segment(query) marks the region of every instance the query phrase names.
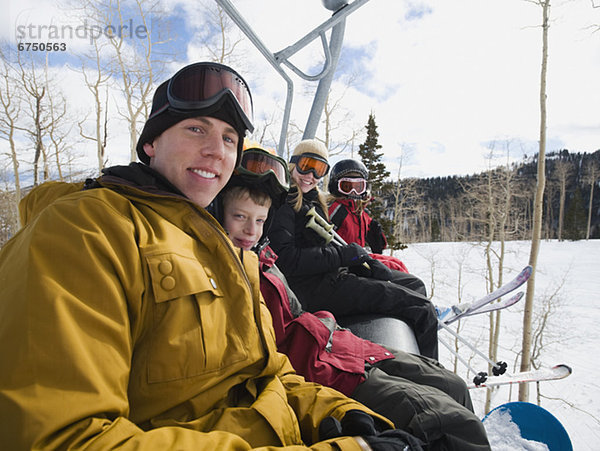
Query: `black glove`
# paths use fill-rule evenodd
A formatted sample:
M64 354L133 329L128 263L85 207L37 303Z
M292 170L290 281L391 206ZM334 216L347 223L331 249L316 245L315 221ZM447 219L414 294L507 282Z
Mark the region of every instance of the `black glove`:
M319 439L320 441L342 436L364 436L369 435L373 436L377 434L373 418L368 413L355 409L347 411L343 418L341 423L335 417L327 417L322 420L319 426Z
M369 257L365 261L369 267L368 268L364 265L355 266L349 267L349 271L358 276L372 278L380 280L388 281L392 279L393 275L392 271L384 264L380 261L376 259Z
M386 239L381 226L380 223L375 220L372 220L366 235L366 240L373 253L381 254L386 246Z
M371 273L371 277L376 279L389 281L393 278L393 274L392 270L379 260L371 258L367 262L370 267Z
M375 436L363 436L364 440L369 444L373 451L423 451L423 442L419 439L404 431L399 429L395 429L391 430L387 430Z
M319 437L320 441L342 436L361 436L369 445L373 451L423 451L422 442L408 433L401 430L389 430L379 433L375 427L374 418L360 410L349 410L343 418L341 423L336 419L332 417L328 417L323 419L319 427Z
M340 258L341 266L345 266L348 267L362 264L365 261L369 258L367 251L362 247L355 243L352 243L347 245L341 246L337 248Z

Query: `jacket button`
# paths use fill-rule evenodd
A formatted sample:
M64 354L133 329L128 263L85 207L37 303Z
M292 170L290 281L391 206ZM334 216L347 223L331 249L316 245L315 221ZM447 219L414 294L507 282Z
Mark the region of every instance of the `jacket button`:
M386 352L385 351L384 355L388 356L392 354L388 352Z
M171 273L173 269L173 264L169 261L165 260L160 262L158 268L160 273L164 275Z
M373 361L374 359L375 361L375 357L371 356L370 358L369 356L369 360Z
M162 279L160 283L162 288L166 290L171 290L175 287L176 283L175 278L171 276L167 276L163 278Z
M210 278L210 282L213 288L213 289L217 289L217 285L214 279L212 278Z

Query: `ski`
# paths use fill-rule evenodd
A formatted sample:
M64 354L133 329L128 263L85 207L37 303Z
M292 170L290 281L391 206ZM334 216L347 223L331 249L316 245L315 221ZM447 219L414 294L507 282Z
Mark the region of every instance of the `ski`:
M572 368L564 364L559 364L549 368L545 368L512 374L505 374L497 376L492 376L488 378L480 384L472 384L468 386L468 389L490 387L494 387L502 385L522 383L537 382L563 379L569 376L572 372Z
M485 296L477 300L470 303L460 304L456 304L440 312L438 319L448 325L478 310L496 300L513 291L521 286L528 280L532 273L532 267L528 265L513 279ZM449 314L453 315L448 318L446 318Z
M471 316L480 314L484 313L488 313L499 310L507 308L515 304L521 300L524 296L524 292L519 292L514 295L508 298L503 299L498 302L489 304L484 306L479 309L472 311L464 316Z

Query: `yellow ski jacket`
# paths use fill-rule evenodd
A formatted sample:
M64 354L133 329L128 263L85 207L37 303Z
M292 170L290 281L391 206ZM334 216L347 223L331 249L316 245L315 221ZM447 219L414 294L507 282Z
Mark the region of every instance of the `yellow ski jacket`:
M105 176L96 181L101 187L81 191L81 185L52 183L38 186L20 205L25 227L0 250L0 442L3 450L50 449L239 450L280 447L360 450L357 440L347 437L317 443L319 424L326 415L341 418L348 409L360 409L387 422L372 411L332 389L308 382L296 374L285 356L277 352L270 316L259 291L258 266L255 254L235 249L214 217L182 196L114 176ZM126 171L141 172L134 163Z

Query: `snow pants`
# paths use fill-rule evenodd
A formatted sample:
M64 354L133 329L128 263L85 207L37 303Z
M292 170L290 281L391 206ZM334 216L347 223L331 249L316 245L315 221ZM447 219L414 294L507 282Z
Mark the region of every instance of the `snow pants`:
M387 281L357 276L344 268L337 272L328 273L309 288L305 286L292 288L299 298L305 310L313 313L320 310L326 310L331 312L337 317L365 314L383 314L400 319L407 323L413 330L421 355L438 359L438 328L437 315L433 304L427 299L423 282L415 276L398 271L393 271L394 276L392 281Z
M366 380L358 386L352 394L353 398L393 421L396 427L404 430L423 440L427 445L427 450L490 451L490 447L483 424L473 412L472 402L464 381L434 360L394 350L389 350L395 354L395 359L384 360L366 368Z

